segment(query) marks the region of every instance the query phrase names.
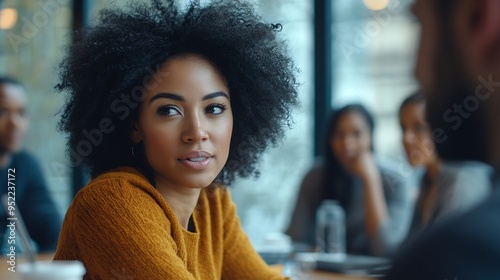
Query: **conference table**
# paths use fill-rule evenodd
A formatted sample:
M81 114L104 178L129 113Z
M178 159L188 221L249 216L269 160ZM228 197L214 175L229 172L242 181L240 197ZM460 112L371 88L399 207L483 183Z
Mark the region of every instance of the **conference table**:
M344 275L335 273L312 270L310 271L304 271L295 277L292 276L292 279L305 280L303 279L312 280L372 280L375 278L368 278L363 276L351 275ZM21 280L21 279L17 272L12 272L8 270L9 266L5 257L1 257L0 260L2 262L0 274L0 279L5 280ZM54 254L44 254L37 256L38 260L52 260ZM16 260L17 264L27 261L23 258L18 259L20 260ZM141 280L140 278L136 280Z

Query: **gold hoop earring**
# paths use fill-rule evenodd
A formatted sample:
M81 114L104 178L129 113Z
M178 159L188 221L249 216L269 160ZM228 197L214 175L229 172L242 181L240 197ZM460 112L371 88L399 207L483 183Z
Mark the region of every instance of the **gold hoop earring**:
M133 157L133 158L137 160L135 150L134 152L136 144L138 144L142 141L137 141L139 142L134 142L132 145L131 149L131 153Z

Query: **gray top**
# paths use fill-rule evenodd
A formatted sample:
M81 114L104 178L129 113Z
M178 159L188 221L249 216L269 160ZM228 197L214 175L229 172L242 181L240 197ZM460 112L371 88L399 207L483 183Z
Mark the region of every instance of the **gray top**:
M486 198L491 190L491 176L494 170L489 166L483 163L470 161L464 161L462 162L447 162L442 165L437 181L435 197L430 210L430 217L427 224L423 224L422 209L423 198L426 196L430 189L423 177L423 171L418 175L421 179L419 196L417 200L409 234L406 242L410 241L423 230L455 215L462 213Z
M409 227L412 214L413 204L410 198L408 185L404 183L404 178L394 170L379 163L379 169L381 173L384 196L387 204L389 219L379 229L376 235L370 239L365 229L365 214L363 199L363 187L359 178L353 176L352 192L349 207L345 212L346 220L346 248L348 253L369 255L388 256L397 248L406 235ZM324 169L321 163L317 163L304 177L289 227L287 232L294 242L306 243L311 246L315 246L315 229L316 223L315 210L324 198L321 197L321 189Z

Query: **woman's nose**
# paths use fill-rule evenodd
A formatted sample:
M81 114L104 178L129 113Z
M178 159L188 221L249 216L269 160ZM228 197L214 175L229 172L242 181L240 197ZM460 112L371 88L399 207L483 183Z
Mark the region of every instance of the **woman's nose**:
M183 141L187 143L193 143L202 142L208 140L208 134L203 119L197 116L193 116L186 120L186 126L183 133L182 138Z
M413 143L415 140L414 134L408 131L404 131L406 132L403 132L403 144L404 144L408 145Z
M343 139L343 147L346 152L349 152L355 149L356 145L356 139L354 137L348 136Z

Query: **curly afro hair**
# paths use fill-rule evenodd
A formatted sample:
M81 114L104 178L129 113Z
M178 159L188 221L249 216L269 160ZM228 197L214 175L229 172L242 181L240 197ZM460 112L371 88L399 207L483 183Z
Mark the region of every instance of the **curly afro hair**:
M60 130L67 133L69 139L68 156L74 166L82 163L89 168L92 177L113 168L123 166L138 166L131 152L133 143L130 137L131 124L137 119L141 92L153 75L164 62L175 56L190 54L200 55L213 62L226 79L230 90L234 122L229 158L222 171L216 179L219 183L230 184L236 176L244 177L257 176L256 164L268 146L277 144L284 135L286 126L291 126L291 109L298 104L297 93L296 69L284 41L277 38L277 32L281 30L282 25L264 23L250 4L240 1L220 1L201 6L198 2L193 2L183 9L176 6L174 0L168 1L155 0L148 4L142 3L131 4L124 9L115 8L102 10L93 26L76 33L77 39L68 49L70 55L60 64L60 80L55 89L68 94L59 125Z

